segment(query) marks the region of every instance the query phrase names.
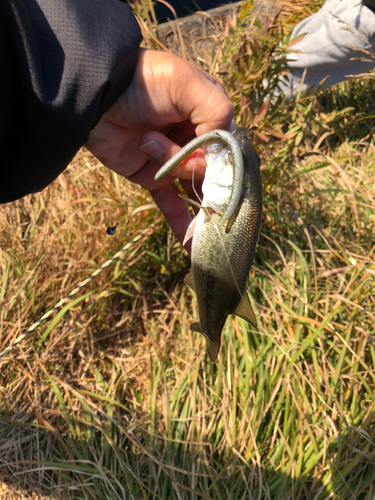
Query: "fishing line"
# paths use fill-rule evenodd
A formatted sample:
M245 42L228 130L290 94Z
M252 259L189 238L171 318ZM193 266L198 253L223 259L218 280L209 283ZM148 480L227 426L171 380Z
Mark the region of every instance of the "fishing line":
M230 271L234 282L238 292L241 297L242 297L242 292L241 292L232 267L230 261L228 253L227 253L225 245L221 234L217 225L213 219L212 218L211 214L208 213L210 212L206 212L208 216L209 216L214 227L217 233L222 244L222 248L224 252Z
M36 328L47 320L55 312L59 311L63 305L67 302L88 283L92 280L106 268L108 267L116 260L127 250L130 248L144 236L150 233L155 229L152 226L142 231L131 241L123 246L123 248L115 254L112 258L108 260L99 268L87 278L78 285L75 289L62 299L49 311L45 314L26 331L21 334L14 342L2 351L0 353L0 358L7 354L28 335L33 332Z
M203 198L201 199L196 190L194 184L194 180L195 170L198 158L196 156L195 161L195 162L193 166L192 179L192 185L193 191L195 195L199 201L199 202L202 206L203 200ZM206 145L208 141L207 141L200 147L202 148Z
M235 277L234 272L231 265L228 254L227 253L224 242L220 233L218 227L212 219L211 218L214 227L218 234L221 241L223 250L232 275L232 277L240 296L242 296L242 292L241 292L237 281Z

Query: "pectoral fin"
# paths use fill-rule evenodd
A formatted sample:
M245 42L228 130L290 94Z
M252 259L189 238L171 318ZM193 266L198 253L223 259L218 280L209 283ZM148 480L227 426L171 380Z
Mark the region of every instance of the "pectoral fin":
M195 286L194 279L191 268L188 273L185 277L184 279L184 283L187 285L195 292ZM194 325L198 325L198 323L194 323ZM193 330L196 331L200 331L198 330Z
M257 327L257 323L255 315L251 306L249 298L247 293L246 290L242 296L242 297L240 302L233 313L231 314L233 314L240 317L250 323L252 326Z
M206 349L211 361L213 362L217 359L218 353L220 349L221 343L221 341L220 336L218 339L214 340L211 339L207 337L207 336L203 331L201 327L199 322L198 322L191 324L190 329L190 330L194 332L198 332L205 336L205 337L207 341Z
M190 224L187 230L184 238L183 245L193 237L196 223L196 216Z

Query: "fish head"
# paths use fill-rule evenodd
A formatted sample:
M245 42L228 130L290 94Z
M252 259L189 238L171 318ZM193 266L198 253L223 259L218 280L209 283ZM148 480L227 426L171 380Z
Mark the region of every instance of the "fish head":
M233 167L230 153L228 147L220 143L210 143L203 146L203 151L207 166L202 187L203 197L202 207L211 207L217 213L222 214L230 201L232 191L233 177Z
M254 147L248 136L248 130L244 127L238 127L233 133L233 135L239 144L241 148L244 157L247 157L252 164L257 166L258 172L259 174L260 170L260 157L256 152Z

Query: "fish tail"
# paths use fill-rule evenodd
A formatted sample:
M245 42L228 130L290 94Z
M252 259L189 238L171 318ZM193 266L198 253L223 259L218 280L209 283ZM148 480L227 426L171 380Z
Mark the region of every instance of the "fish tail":
M212 362L216 361L221 344L220 339L216 340L212 340L208 338L207 339L207 352Z
M190 329L190 330L194 332L198 332L205 336L207 341L207 352L209 356L211 361L214 362L217 358L219 350L220 350L221 342L220 338L219 338L215 340L211 339L206 335L201 326L199 322L198 322L191 324Z

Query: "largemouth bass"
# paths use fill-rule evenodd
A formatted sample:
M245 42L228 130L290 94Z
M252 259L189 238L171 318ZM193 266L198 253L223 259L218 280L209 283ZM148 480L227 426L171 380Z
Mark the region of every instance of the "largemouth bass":
M236 159L226 146L216 143L203 146L207 167L205 178L202 189L204 196L201 209L188 231L187 238L192 235L192 266L184 281L196 294L200 321L190 325L190 330L202 333L207 338L207 352L212 361L216 360L221 344L221 333L228 315L234 314L244 319L256 327L256 319L246 289L250 269L254 256L260 228L262 209L262 191L259 164L259 159L244 127L234 131L233 136L239 146L243 163L243 176L236 174ZM233 192L240 193L233 209L228 219L228 208L233 200Z

